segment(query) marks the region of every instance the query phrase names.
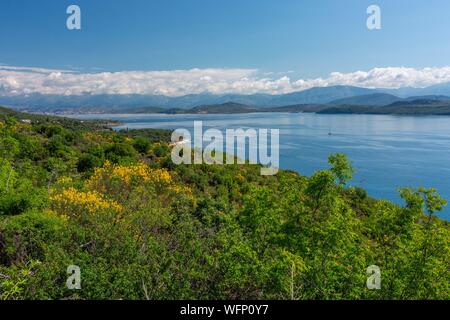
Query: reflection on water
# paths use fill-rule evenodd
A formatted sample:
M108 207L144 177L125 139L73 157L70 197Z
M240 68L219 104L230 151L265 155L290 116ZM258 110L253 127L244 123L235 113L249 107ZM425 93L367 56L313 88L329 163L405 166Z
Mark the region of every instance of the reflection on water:
M169 129L184 128L192 130L194 120L202 120L204 127L213 127L223 130L227 128L280 128L280 168L296 170L302 174L309 175L315 171L327 167L327 158L330 153L342 152L348 155L356 170L352 185L364 187L372 196L391 200L401 203L396 191L398 187L407 186L415 187L420 186L435 187L446 199L450 200L450 117L419 117L372 115L330 115L275 113L257 113L251 114L217 115L168 115L160 114L132 115L78 115L73 117L84 119L109 119L121 121L124 125L117 128L162 128ZM450 207L441 216L450 221Z

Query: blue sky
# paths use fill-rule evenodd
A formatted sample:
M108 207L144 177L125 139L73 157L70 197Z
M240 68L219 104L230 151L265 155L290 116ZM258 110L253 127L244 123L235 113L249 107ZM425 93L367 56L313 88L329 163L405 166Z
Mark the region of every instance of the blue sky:
M141 70L140 71L219 68L224 69L256 69L262 75L273 71L275 77L288 74L291 79L311 79L328 76L332 72L346 73L376 68L395 67L421 68L450 66L450 1L446 0L314 0L78 0L1 0L0 5L0 65L79 70L85 72ZM82 30L70 31L66 29L66 7L71 4L80 5L82 12ZM380 5L382 12L382 30L369 31L366 27L366 8L371 4Z

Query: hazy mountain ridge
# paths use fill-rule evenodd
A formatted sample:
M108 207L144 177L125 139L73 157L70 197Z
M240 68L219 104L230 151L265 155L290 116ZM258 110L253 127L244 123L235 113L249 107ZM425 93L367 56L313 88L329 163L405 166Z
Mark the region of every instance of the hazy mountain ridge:
M328 104L339 105L366 105L381 106L390 104L399 101L404 100L401 98L390 94L384 93L372 93L374 94L355 96L351 97L332 101Z
M391 94L383 93L373 93L373 94L357 96L336 100L328 103L334 105L356 105L379 106L385 106L396 103L405 104L412 101L412 104L417 104L417 101L427 102L432 104L437 101L438 102L450 101L450 97L441 95L436 95L414 96L405 98L401 98L397 96Z
M336 114L382 114L405 115L450 115L450 100L446 101L421 99L410 101L398 101L388 105L383 106L369 105L356 105L342 104L338 105L322 104L301 104L277 107L265 108L260 108L232 102L214 105L204 105L188 109L182 109L178 108L170 109L164 109L156 113L173 114L234 114L245 113L268 112L273 112L298 113L302 112L309 113Z
M351 86L341 86L317 87L298 92L277 95L261 94L244 95L240 94L227 94L217 95L208 93L187 95L178 97L171 97L160 95L149 95L129 94L125 95L115 94L108 94L94 95L90 94L62 96L58 95L47 95L37 94L13 96L0 96L0 104L25 111L59 113L135 113L158 112L164 109L174 111L178 109L189 109L194 107L226 104L231 102L251 107L268 108L296 105L313 104L384 105L403 100L415 100L422 98L436 100L450 100L450 83L425 88L377 89L370 89Z
M339 105L323 109L315 112L321 114L369 114L392 115L428 116L433 115L450 116L450 103L446 104L438 103L432 105L414 104L395 103L387 106L369 106L347 105Z
M157 95L93 95L89 94L81 95L71 95L65 96L34 94L26 96L0 96L0 104L4 105L32 111L38 110L43 112L57 109L59 110L76 108L80 110L94 108L110 108L114 109L121 108L125 110L130 108L147 107L156 107L169 109L174 108L190 108L202 105L210 105L226 103L230 101L251 106L268 107L280 106L296 104L317 103L327 103L333 100L359 95L372 93L376 90L349 86L332 86L328 87L317 87L298 92L277 95L261 94L244 95L238 94L230 94L216 95L207 93L203 94L194 94L177 97L172 97Z
M237 103L231 102L215 105L205 105L188 109L163 110L161 113L195 114L232 114L243 113L266 112L286 112L297 113L302 112L311 113L334 114L382 114L405 115L450 115L450 99L444 100L435 100L428 98L424 98L413 100L407 100L397 98L401 100L385 105L376 105L358 104L360 105L344 104L335 105L327 104L301 104L267 108L259 108ZM386 98L383 94L381 97Z

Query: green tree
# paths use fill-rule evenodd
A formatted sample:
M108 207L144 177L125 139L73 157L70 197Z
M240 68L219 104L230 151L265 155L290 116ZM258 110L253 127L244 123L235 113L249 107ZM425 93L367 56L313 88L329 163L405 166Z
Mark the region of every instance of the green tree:
M337 154L330 155L328 159L329 164L332 165L330 170L334 175L340 185L345 185L348 181L352 179L354 171L352 166L346 155L339 153L335 153Z

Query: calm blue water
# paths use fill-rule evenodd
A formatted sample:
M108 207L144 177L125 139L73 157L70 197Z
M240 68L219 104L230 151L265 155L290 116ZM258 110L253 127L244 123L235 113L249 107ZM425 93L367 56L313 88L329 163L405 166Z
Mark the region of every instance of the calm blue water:
M352 185L365 188L371 196L390 200L401 203L396 189L403 186L416 187L420 186L437 188L441 195L450 201L450 117L420 117L373 115L330 115L279 113L257 113L251 114L216 115L164 115L160 114L130 115L78 115L73 117L81 119L105 119L118 120L125 124L118 128L159 128L172 129L181 128L192 129L194 120L202 120L204 127L221 129L230 128L280 128L280 168L293 169L304 175L309 175L315 171L327 167L327 158L329 154L339 152L346 153L356 169ZM450 207L439 215L450 221Z

